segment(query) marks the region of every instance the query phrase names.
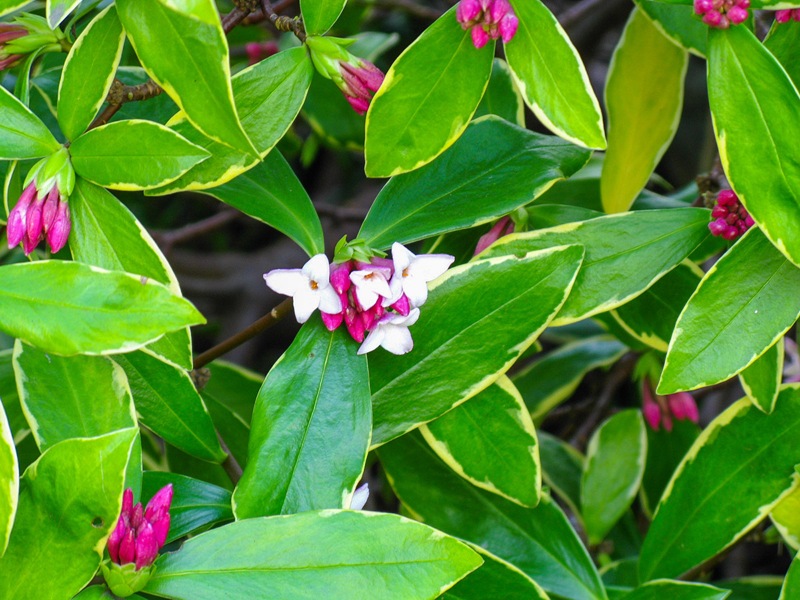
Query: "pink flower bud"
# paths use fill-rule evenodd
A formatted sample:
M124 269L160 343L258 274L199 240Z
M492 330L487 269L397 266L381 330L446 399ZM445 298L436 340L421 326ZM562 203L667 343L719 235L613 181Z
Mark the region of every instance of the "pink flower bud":
M369 101L362 98L352 97L347 96L346 100L357 113L362 115L366 113L369 107Z
M156 535L152 526L146 519L136 533L135 552L136 550L135 566L136 570L152 564L157 556L160 546L157 542Z
M120 544L127 532L128 528L126 525L124 517L121 515L118 520L115 528L109 537L107 544L110 557L113 562L119 562L119 550Z
M68 240L71 229L70 213L67 201L63 199L58 203L57 210L51 226L47 232L47 240L52 252L56 253L64 247Z
M332 314L321 312L321 317L324 325L329 331L333 331L337 329L342 323L344 319L344 311L338 313Z
M742 8L741 6L734 6L727 11L727 16L731 23L735 25L739 24L747 20L748 16L748 12L746 8Z
M507 226L511 223L511 230L513 231L514 224L509 217L505 216L498 220L492 228L487 233L480 237L476 246L474 254L475 255L479 254L504 235L506 235Z
M352 269L352 266L350 262L346 262L331 269L330 282L336 292L341 295L347 292L351 286L351 282L349 276ZM343 307L346 303L346 300L342 298Z
M483 12L483 8L478 0L461 0L457 8L456 13L457 21L461 24L462 28L466 30L479 15Z
M513 14L509 14L500 21L499 26L499 32L504 43L510 42L517 32L519 22L517 17Z
M10 250L16 246L22 241L26 234L27 226L27 215L31 202L36 198L36 190L35 183L31 182L21 195L17 203L10 213L7 225L8 242Z
M348 332L355 341L360 343L363 342L366 332L364 325L359 313L354 307L349 306L345 309L344 320Z
M119 564L127 564L135 561L136 550L135 537L135 530L131 528L128 528L120 544L118 554Z
M477 25L472 28L471 33L473 44L476 49L480 49L486 45L489 40L489 36L487 32L480 26Z
M779 23L786 23L791 19L792 15L792 9L785 9L783 10L777 10L775 16L775 20Z
M513 10L507 0L494 0L492 4L489 7L489 14L490 20L494 23L498 23L509 13L513 14Z
M725 28L723 25L724 18L720 12L716 10L711 10L704 14L703 19L702 19L704 23L712 27ZM724 23L727 23L726 19Z
M45 197L37 195L36 199L32 202L28 209L27 215L26 232L28 239L32 241L35 246L42 239L43 229L42 211L45 201Z
M694 0L694 9L695 13L699 15L703 15L710 11L714 9L714 4L712 0Z
M45 233L49 231L53 224L58 208L60 200L60 196L57 189L55 187L46 197L42 211L42 227Z
M673 425L672 419L670 415L668 414L663 414L662 417L662 423L664 427L665 431L670 432L672 431Z
M661 408L654 399L648 382L646 378L642 385L642 410L644 418L653 431L658 431L659 429L662 418Z
M410 312L411 308L409 298L403 293L398 300L393 304L391 306L396 312L404 316L408 316Z
M152 526L157 544L157 549L163 546L167 538L171 520L169 512L173 496L173 488L172 484L168 484L159 490L149 501L144 513L144 519Z
M717 198L717 204L721 206L735 206L738 202L738 198L734 191L729 189L724 189L719 192Z

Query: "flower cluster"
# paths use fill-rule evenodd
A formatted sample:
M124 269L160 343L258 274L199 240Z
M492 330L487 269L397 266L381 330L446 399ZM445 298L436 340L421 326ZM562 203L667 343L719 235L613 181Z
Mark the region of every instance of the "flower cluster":
M687 419L695 423L699 422L699 415L697 406L693 397L688 392L681 392L664 396L653 394L646 379L643 384L642 393L643 402L642 409L643 414L648 424L654 431L658 431L661 424L668 433L672 430L673 423L672 419L683 420Z
M63 148L51 156L43 159L32 168L24 183L24 189L14 208L10 211L7 225L8 243L9 248L13 248L22 242L24 253L29 256L42 240L46 239L53 253L57 252L63 248L67 241L71 228L68 199L75 185L75 174L70 162L67 150Z
M394 354L405 354L414 347L408 328L419 319L419 307L425 303L428 293L427 284L444 273L455 258L444 254L416 255L400 244L396 242L392 247L392 259L375 256L374 251L349 253L348 258L331 268L325 255L315 255L300 269L276 269L264 275L267 286L279 293L293 297L295 316L303 324L318 307L327 330L333 331L343 324L353 339L362 344L357 353L364 354L380 346Z
M320 74L334 82L344 94L346 99L353 109L360 114L366 113L369 107L373 93L377 92L384 80L384 75L375 65L368 61L357 57L347 51L345 47L352 44L354 40L329 37L311 36L307 38L306 43L311 52L312 61Z
M142 503L133 504L133 492L129 487L123 494L122 510L116 526L108 539L107 546L111 561L119 565L134 563L137 571L152 564L166 541L170 525L170 510L173 494L173 485L169 484L157 492L143 510Z
M748 9L750 6L750 0L694 0L694 10L696 14L703 17L703 22L712 27L723 29L728 28L731 24L737 25L745 21L749 17Z
M779 23L785 23L791 20L800 21L800 9L785 9L776 11L775 16L775 20Z
M716 203L712 211L711 215L714 220L708 225L713 236L722 237L727 240L734 240L746 232L755 223L734 192L728 189L720 191L716 199Z
M63 33L58 30L51 30L45 19L37 15L21 14L11 23L0 23L0 71L13 67L23 59L25 55L42 48L44 52L61 51L62 47L61 43L64 39Z
M456 15L458 21L464 30L471 29L471 35L474 46L479 49L486 45L490 39L495 40L502 37L503 42L508 43L516 33L519 22L508 0L461 0L457 8Z

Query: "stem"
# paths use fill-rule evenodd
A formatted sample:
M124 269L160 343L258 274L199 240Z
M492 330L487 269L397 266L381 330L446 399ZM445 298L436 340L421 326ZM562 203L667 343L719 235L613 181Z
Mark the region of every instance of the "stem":
M227 455L227 457L221 465L230 479L234 486L236 486L241 478L243 470L236 459L233 455L222 436L220 434L218 430L217 432L218 441L223 450Z
M232 209L227 209L200 221L186 225L177 229L160 233L154 231L153 236L165 254L169 253L175 244L181 243L213 231L219 228L240 216L239 211Z
M121 107L124 103L135 101L145 100L159 95L164 91L161 87L153 81L149 80L139 85L133 86L126 85L117 79L115 79L108 94L107 99L108 105L98 117L88 126L87 131L107 123Z
M292 18L278 15L271 4L270 0L261 0L261 4L263 12L278 31L285 32L292 32L301 42L305 42L306 34L302 21L299 17Z
M287 298L268 313L243 330L217 345L197 356L194 360L193 365L194 369L199 369L259 334L278 322L292 309L292 298Z

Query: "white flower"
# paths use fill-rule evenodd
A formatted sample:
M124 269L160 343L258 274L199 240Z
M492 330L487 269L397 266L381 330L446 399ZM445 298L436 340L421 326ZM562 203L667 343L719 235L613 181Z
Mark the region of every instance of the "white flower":
M388 313L376 324L373 330L369 333L357 352L359 355L367 353L375 349L379 346L392 353L398 355L406 354L413 349L413 342L408 328L418 321L420 310L414 307L406 317L398 314Z
M331 314L341 312L342 308L341 301L330 283L330 267L327 257L323 254L314 255L301 269L275 269L264 275L265 282L270 288L278 293L293 297L295 315L298 323L305 323L313 312L318 308L322 311Z
M380 297L386 298L391 295L388 279L391 275L390 269L376 266L366 266L350 272L350 279L355 287L355 295L363 311L370 310L377 302Z
M392 246L392 255L394 267L394 275L391 282L391 303L396 302L404 292L413 307L418 307L424 304L427 299L428 292L427 283L435 279L444 273L454 261L454 256L443 254L415 255L401 244L396 242Z
M369 488L368 483L364 483L356 489L354 493L350 502L349 508L352 510L362 510L366 503L368 499L369 495Z

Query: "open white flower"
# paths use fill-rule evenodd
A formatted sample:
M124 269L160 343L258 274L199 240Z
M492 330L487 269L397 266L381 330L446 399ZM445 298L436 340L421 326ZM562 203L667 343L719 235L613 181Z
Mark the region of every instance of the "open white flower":
M446 254L440 254L416 255L400 244L396 242L392 245L392 256L394 267L394 274L391 282L392 302L396 301L404 292L413 307L418 307L424 304L427 299L428 293L427 283L442 275L454 261L454 257Z
M408 328L418 321L420 310L414 307L407 316L390 313L381 318L375 326L369 333L357 352L359 355L367 353L380 346L393 354L400 355L410 352L413 348L413 342Z
M362 310L365 311L370 309L378 302L379 298L387 298L391 293L388 280L391 275L391 271L387 268L376 266L365 266L350 272L350 279L355 287L355 295Z
M301 269L277 269L264 274L266 285L278 293L293 297L294 310L296 318L299 323L305 323L311 315L317 308L326 313L337 313L342 311L341 301L330 283L330 267L327 257L323 254L314 255Z

